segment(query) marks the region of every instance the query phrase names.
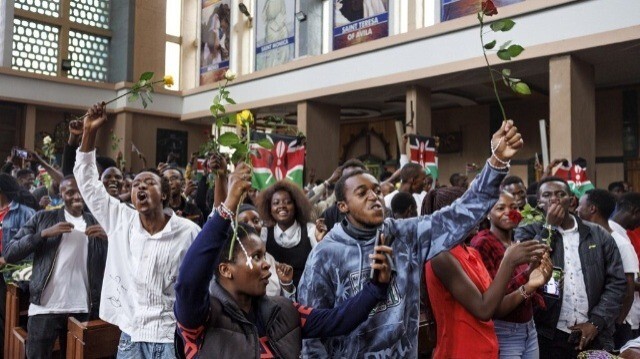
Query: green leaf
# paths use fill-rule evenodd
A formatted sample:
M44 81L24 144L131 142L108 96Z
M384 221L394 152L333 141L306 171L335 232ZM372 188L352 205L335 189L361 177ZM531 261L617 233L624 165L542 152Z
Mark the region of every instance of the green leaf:
M245 155L249 153L249 149L247 147L244 143L238 142L240 143L235 144L232 146L230 146L236 150L236 152L240 152L241 154Z
M502 50L498 50L497 55L500 59L507 61L511 60L511 57L508 51L509 50L503 49Z
M522 82L517 82L519 83L512 84L512 88L516 93L524 95L530 95L531 93L531 91L529 87L526 83Z
M137 93L131 93L128 97L128 101L130 102L134 102L139 99L139 94Z
M214 98L213 102L214 104L218 104L220 101L220 95L216 95Z
M147 103L144 97L145 96L140 96L140 99L142 103L144 109L145 108L146 110L147 106Z
M228 146L232 146L240 142L239 138L235 133L231 132L227 132L218 137L218 141L221 145Z
M235 104L237 103L231 98L226 98L226 101L230 104L236 105Z
M266 149L272 149L274 145L269 139L265 137L257 141L256 143L260 146Z
M246 155L241 153L237 151L236 152L235 151L231 157L231 162L235 164L236 164L242 160L245 156Z
M140 80L138 81L148 81L152 79L154 74L153 72L145 72L140 76Z
M503 19L505 20L500 20L504 22L504 26L502 29L503 33L504 32L511 30L515 25L515 23L513 20L509 19Z
M492 23L491 22L490 27L494 32L498 32L500 31L505 32L510 30L515 24L514 20L508 19L504 19Z
M510 77L511 73L511 70L506 68L502 70L502 74L507 77Z
M518 45L510 45L507 50L511 58L517 57L519 55L524 51L524 48L522 46Z
M494 40L484 45L484 48L488 50L492 49L494 48L496 44L496 40Z

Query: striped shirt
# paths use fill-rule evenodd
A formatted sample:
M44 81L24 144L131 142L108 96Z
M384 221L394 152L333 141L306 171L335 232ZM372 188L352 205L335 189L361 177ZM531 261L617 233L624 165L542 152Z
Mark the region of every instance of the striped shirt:
M95 161L95 151L85 153L77 151L74 173L78 186L88 208L107 233L109 240L109 247L101 296L100 318L117 326L132 338L133 342L173 343L176 321L173 311L175 296L174 286L181 261L200 229L195 223L173 214L170 209L165 212L171 216L164 229L151 236L142 226L138 212L110 196L100 181Z

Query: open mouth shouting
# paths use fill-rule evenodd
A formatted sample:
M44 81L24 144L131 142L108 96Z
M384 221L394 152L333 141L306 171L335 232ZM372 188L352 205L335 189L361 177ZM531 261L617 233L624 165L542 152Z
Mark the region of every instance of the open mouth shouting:
M136 199L137 197L137 202L140 204L144 204L148 202L148 195L146 192L142 191L138 191L137 194Z

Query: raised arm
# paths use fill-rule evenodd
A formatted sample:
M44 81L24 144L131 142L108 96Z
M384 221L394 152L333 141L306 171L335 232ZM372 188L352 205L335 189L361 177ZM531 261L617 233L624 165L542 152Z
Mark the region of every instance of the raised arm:
M226 239L226 233L232 221L223 218L216 212L206 223L188 250L182 262L175 287L176 299L174 311L181 330L197 330L206 322L209 311L209 295L208 288L215 271L215 263ZM230 177L230 190L224 203L226 207L233 210L237 208L241 196L250 188L251 183L243 178L250 178L250 167L241 163Z
M500 183L508 172L508 163L523 145L522 137L511 120L503 122L501 127L493 136L491 142L492 154L483 170L462 197L457 200L451 205L436 212L429 217L425 216L412 220L417 227L417 235L422 244L421 254L426 261L439 253L452 248L463 241L467 235L486 215L498 199Z
M135 211L109 195L99 178L96 162L95 143L97 131L107 120L104 104L97 104L90 108L87 115L84 120L83 137L83 141L76 154L76 162L74 168L74 174L81 194L87 206L97 220L104 229L109 237L112 238L111 234L113 229L117 226L122 213L124 212L131 216L135 215Z

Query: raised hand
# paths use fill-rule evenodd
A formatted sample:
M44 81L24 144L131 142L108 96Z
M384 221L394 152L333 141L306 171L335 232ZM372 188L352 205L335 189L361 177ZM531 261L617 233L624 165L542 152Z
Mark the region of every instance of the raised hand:
M548 248L546 245L534 240L530 240L528 241L514 243L506 249L503 259L504 262L510 265L514 268L521 264L534 262L543 257Z
M50 238L55 237L61 235L65 233L69 233L73 230L74 226L74 225L68 222L59 222L53 226L46 229L41 232L41 237L46 238Z
M549 281L553 271L553 265L551 261L548 253L545 253L539 266L532 271L529 277L529 279L526 285L527 292L529 293L534 291Z
M100 102L102 103L97 103L90 107L84 119L83 128L83 132L94 133L107 121L106 106L104 102Z
M546 209L546 223L553 226L560 226L565 218L565 210L560 203L550 203Z
M318 218L316 221L316 226L315 237L317 242L320 242L324 237L327 234L328 230L327 226L326 226L324 218Z
M187 181L183 192L186 197L190 197L190 196L194 195L197 190L197 183L193 181Z
M293 279L293 267L287 264L278 262L276 264L276 272L278 276L280 283L287 284L292 283Z
M88 226L85 231L85 234L89 237L95 237L100 239L107 240L108 238L106 233L102 227L98 224L90 226Z
M251 187L251 168L246 163L242 162L236 166L234 172L230 176L228 182L228 193L224 205L231 210L235 211L243 196Z
M501 128L493 135L491 142L491 148L493 153L491 161L497 157L496 165L501 167L500 161L505 162L511 160L522 147L524 143L521 135L518 131L517 127L514 125L512 120L503 121Z

